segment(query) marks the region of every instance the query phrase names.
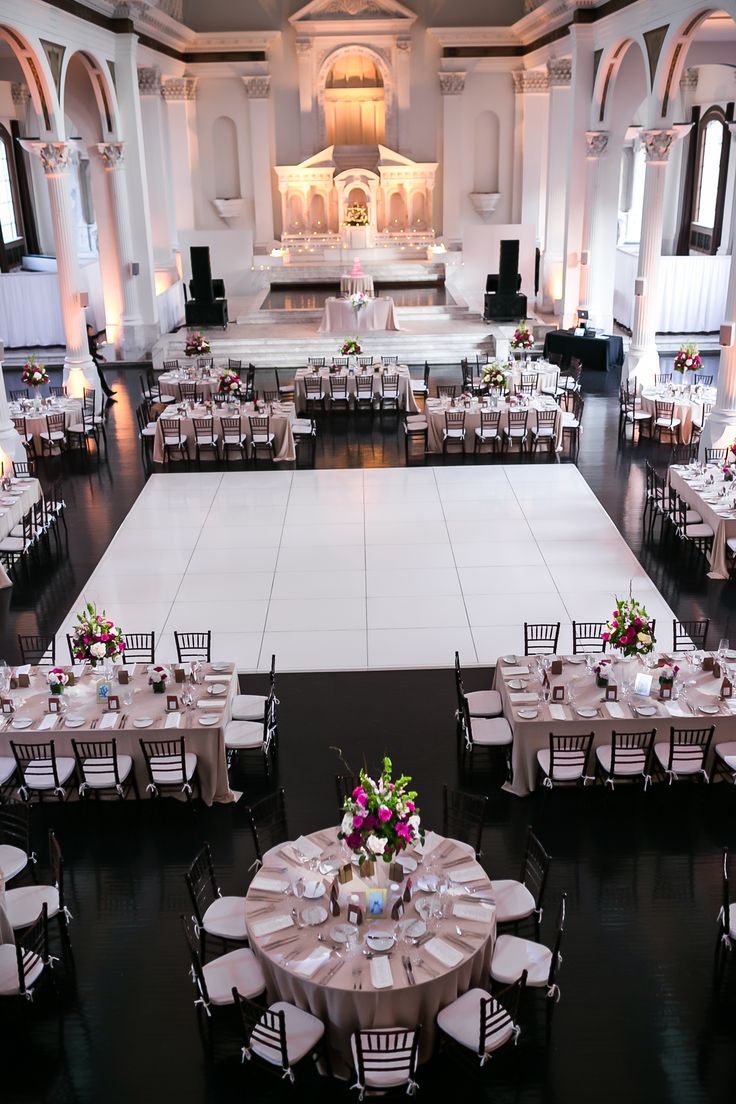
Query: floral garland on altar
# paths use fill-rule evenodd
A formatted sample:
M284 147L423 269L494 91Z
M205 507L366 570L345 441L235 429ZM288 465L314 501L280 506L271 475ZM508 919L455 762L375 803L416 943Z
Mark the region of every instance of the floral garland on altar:
M357 338L346 338L343 343L340 349L341 356L360 355L362 351L361 346Z
M90 662L94 667L108 660L113 660L120 657L125 648L122 631L107 616L104 609L100 615L94 603L87 603L85 609L77 615L77 623L73 632L71 646L75 660Z
M702 361L696 344L690 343L681 346L675 359L673 366L674 370L680 373L684 373L688 371L696 372L700 370L702 366Z
M361 204L353 204L347 207L344 223L345 227L361 227L369 225L369 217L367 207Z
M627 657L639 656L651 653L656 645L650 620L645 607L630 595L628 599L617 599L617 605L602 637L603 641L608 643Z
M210 355L211 349L211 345L203 333L198 331L193 333L188 333L184 351L185 356L189 357Z
M520 322L516 329L510 342L511 348L528 350L534 346L535 341L533 333L529 330L525 323Z
M418 841L424 842L425 834L416 802L417 792L408 788L412 777L404 775L393 781L391 759L384 757L382 771L378 779L372 779L365 770L360 771L360 783L345 802L343 809L344 815L338 836L362 860L380 858L389 863L396 854Z
M26 385L35 388L48 384L50 379L44 365L39 362L36 354L30 354L24 364L21 375L21 382Z

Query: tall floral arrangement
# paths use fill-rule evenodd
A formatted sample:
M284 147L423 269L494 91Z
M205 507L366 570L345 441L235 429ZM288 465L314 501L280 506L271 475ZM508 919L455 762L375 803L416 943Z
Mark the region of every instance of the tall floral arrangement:
M631 596L625 599L617 599L617 605L603 635L603 640L627 657L644 655L653 651L655 644L652 626L645 607Z
M89 661L94 667L108 660L115 660L121 656L125 648L122 631L106 614L104 610L100 614L93 603L87 603L85 609L77 615L77 619L72 638L72 650L76 661Z
M702 361L696 344L689 343L681 346L675 359L673 366L675 371L682 373L689 371L696 372L700 370L702 366Z
M343 343L340 349L340 353L344 356L355 355L360 355L362 351L361 346L357 338L346 338Z
M345 840L348 847L362 859L380 857L386 862L391 862L395 855L420 840L423 844L425 832L421 825L416 791L409 789L411 777L404 774L394 781L391 760L386 756L383 760L383 769L378 779L374 779L361 769L359 784L345 802L343 809L344 814L338 837Z
M510 343L513 349L521 349L526 350L530 349L534 346L535 340L533 334L528 328L525 323L520 322L515 331Z
M353 204L348 206L345 216L344 225L350 227L368 226L369 222L369 217L367 207L361 204Z
M44 365L40 362L35 354L30 354L23 366L21 377L22 383L33 388L37 388L50 382L48 374Z
M508 377L506 373L499 363L494 362L485 366L481 380L483 385L496 389L506 390L508 387Z
M210 355L211 347L209 342L202 332L197 331L187 335L187 339L184 350L185 356L189 357Z
M240 376L232 369L224 369L219 377L218 390L230 399L240 401L244 398L242 383Z

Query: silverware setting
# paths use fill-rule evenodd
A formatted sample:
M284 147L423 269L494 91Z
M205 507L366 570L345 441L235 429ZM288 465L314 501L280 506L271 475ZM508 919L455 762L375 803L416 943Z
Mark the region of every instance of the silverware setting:
M429 976L435 978L439 976L439 972L435 969L427 964L425 959L421 957L417 957L416 963L418 967L422 968Z
M298 934L294 933L293 935L264 945L267 950L279 948L283 946L297 942L299 938Z

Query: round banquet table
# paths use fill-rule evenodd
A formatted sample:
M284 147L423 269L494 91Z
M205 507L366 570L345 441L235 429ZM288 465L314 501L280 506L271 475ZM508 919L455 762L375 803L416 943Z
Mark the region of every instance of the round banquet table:
M393 930L396 923L389 918L366 920L357 931L357 947L350 949L339 943L339 955L327 957L331 943L318 941L318 933L328 938L334 925L346 922L346 906L350 894L388 885L388 865L377 861L375 876L365 880L353 865L353 880L339 886L340 917L329 916L321 925L295 928L291 910L320 905L329 910L329 889L333 873L311 870L298 860L291 844L284 844L265 855L265 863L249 887L245 905L250 944L264 971L269 1002L282 999L312 1013L324 1022L333 1074L346 1079L352 1070L350 1037L359 1028L412 1027L421 1023L420 1062L428 1059L434 1046L436 1017L439 1011L472 987L487 987L496 927L491 882L466 845L427 831L423 857L411 849L406 853L421 863L411 876L415 883L424 873L445 874L452 884L443 899L449 916L430 921L429 926L457 961L452 965L443 963L430 952L431 938L418 948L400 937L389 958L393 984L378 989L373 986L371 971L379 956L372 961L363 955L365 934L373 928ZM345 861L335 827L305 837L320 850L323 860ZM319 900L297 899L290 888L298 877L325 882L325 894ZM418 920L417 904L437 895L421 892L414 883L411 903L406 905L404 920ZM310 977L300 972L300 963L316 954L321 961ZM409 982L401 961L406 954L412 961L415 984ZM457 909L484 912L482 919L471 919L455 913ZM458 924L463 932L462 947L455 930ZM297 933L296 941L276 946Z
M372 296L374 295L374 280L372 276L367 274L363 274L359 276L353 276L349 274L343 274L340 279L340 290L342 296L348 296L364 292Z
M673 394L665 388L642 390L641 396L641 406L642 410L652 415L652 426L656 417L656 402L674 402L675 406L674 417L680 420L680 438L685 445L691 442L693 424L702 425L704 413L703 409L704 403L714 404L716 392L715 388L706 388L702 398L690 398Z
M75 399L54 399L47 400L47 404L40 411L30 410L24 410L20 404L12 402L9 406L11 416L25 416L28 436L33 438L34 444L37 454L41 455L41 433L47 431L47 415L63 413L66 428L82 423L82 401Z

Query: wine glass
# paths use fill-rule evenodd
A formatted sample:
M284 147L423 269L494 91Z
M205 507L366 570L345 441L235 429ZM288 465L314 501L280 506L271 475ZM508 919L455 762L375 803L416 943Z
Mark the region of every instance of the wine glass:
M717 651L717 655L721 663L726 657L726 655L729 649L729 638L720 638Z

